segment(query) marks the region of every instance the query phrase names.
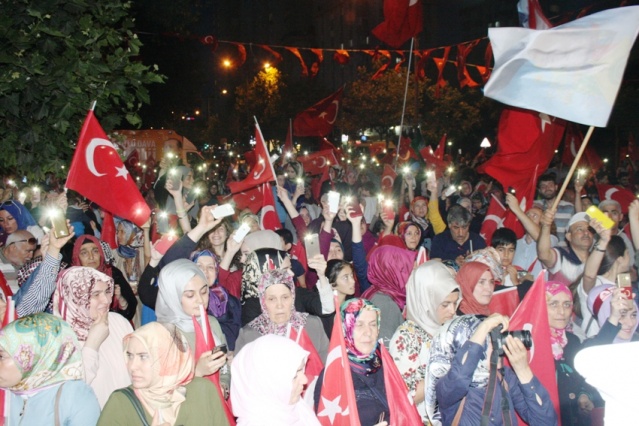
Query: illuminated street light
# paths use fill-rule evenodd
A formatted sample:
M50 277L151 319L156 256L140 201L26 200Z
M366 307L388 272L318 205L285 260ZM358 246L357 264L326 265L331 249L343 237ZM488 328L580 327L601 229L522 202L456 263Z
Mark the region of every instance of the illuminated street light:
M223 59L223 66L227 68L230 68L232 64L230 60L229 59L225 59L224 61Z
M272 65L268 62L265 62L263 67L264 67L265 70L268 70L271 66Z

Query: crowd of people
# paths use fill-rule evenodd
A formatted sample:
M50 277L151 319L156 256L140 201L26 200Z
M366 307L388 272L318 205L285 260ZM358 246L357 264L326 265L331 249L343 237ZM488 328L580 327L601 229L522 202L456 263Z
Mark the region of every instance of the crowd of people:
M585 348L637 341L636 250L639 245L639 200L625 206L612 199L598 200L587 187L597 178L573 183L556 206L562 171L553 168L538 178L538 199L525 212L517 198L495 181L462 164L432 180L419 165L397 175L393 189L382 196L379 176L336 164L330 164L326 180L314 182L294 156L274 164L277 181L272 187L280 229L263 229L261 218L248 208L222 218L214 215L215 207L231 201L224 184L241 178L237 164L230 164L225 175L194 183L193 169L181 163L180 141L169 139L153 185L141 188L154 214L142 228L116 217L114 235L108 235L102 208L50 178L37 188L5 184L0 211L0 317L5 319L0 335L0 386L8 396L3 413L8 424L123 425L329 425L322 394L334 379L326 371L335 332L342 337L356 403L352 410L361 425L408 425L392 407L389 377L399 376L423 425L516 424L518 416L529 424L598 425L607 413L605 399L574 366L577 355ZM510 319L491 304L497 291L514 287L520 302L537 282L545 286L545 299L536 303L547 308L550 340L533 344L551 347L558 388L546 389L529 365L529 344L510 334L496 347L495 330L508 332ZM518 218L525 232L500 227L486 240L482 227L490 198L497 198ZM594 204L613 222L611 227L583 212ZM52 210L64 212L68 232L61 232L65 221L51 221ZM330 194L340 194L337 209L333 208ZM560 406L554 406L551 395L557 393ZM307 244L315 235L318 247Z

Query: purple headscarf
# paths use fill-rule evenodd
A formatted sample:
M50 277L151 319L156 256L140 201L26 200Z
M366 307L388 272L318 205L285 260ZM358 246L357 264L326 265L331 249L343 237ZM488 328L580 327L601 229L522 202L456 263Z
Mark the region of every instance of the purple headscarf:
M362 294L362 297L370 300L376 293L380 292L391 297L402 311L406 303L406 285L409 277L414 268L416 252L391 246L379 246L372 254L368 262L369 266L367 276L370 283L371 287Z

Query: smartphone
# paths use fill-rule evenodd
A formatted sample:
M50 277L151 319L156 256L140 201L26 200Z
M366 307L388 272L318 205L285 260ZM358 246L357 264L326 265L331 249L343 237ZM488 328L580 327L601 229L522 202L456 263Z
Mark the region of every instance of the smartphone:
M50 209L49 215L52 225L54 232L54 236L57 238L62 238L71 235L66 222L66 218L62 210L58 209Z
M186 203L189 204L193 203L198 196L199 196L201 192L200 188L194 187L196 188L191 188L186 197Z
M363 216L363 213L359 203L359 199L357 197L351 196L353 197L346 197L347 204L351 206L353 210L352 216L355 217L359 217Z
M621 288L623 293L627 299L633 299L632 293L631 282L631 277L630 273L621 273L617 275L617 287Z
M226 217L231 216L236 212L231 204L222 204L224 205L219 205L214 208L211 213L215 219L218 219Z
M177 236L173 233L169 233L164 235L158 240L159 242L155 245L155 249L160 253L164 255L167 251L177 240Z
M516 191L515 190L511 185L509 188L508 186L508 192L514 195L515 195Z
M614 221L607 216L597 207L593 205L588 208L585 212L587 216L591 219L595 219L599 221L605 229L611 229L614 225Z
M240 227L235 231L233 239L238 243L241 243L242 241L245 237L250 231L250 227L246 223L242 223Z
M322 253L320 251L319 238L318 234L308 234L304 239L307 258L308 260L315 256Z
M393 218L394 220L395 216L395 212L393 200L389 199L387 199L382 202L382 210L386 217L390 219Z
M449 197L450 196L457 191L457 187L454 185L450 185L443 193L445 197Z
M157 232L160 234L164 234L168 233L170 229L169 226L169 222L168 213L167 213L163 211L156 215Z
M221 351L222 352L226 354L227 352L227 346L226 344L222 344L217 346L212 350L212 353L216 353Z
M329 191L328 193L328 197L329 209L330 213L337 213L339 209L340 194L337 192L333 191Z
M171 182L173 190L178 190L176 189L180 188L181 182L181 175L177 169L173 168L169 170L167 180Z

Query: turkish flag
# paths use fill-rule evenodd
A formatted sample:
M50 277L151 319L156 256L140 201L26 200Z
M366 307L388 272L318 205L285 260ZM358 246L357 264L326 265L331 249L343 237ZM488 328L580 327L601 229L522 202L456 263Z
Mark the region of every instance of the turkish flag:
M281 228L281 223L275 209L275 203L270 183L264 183L261 188L262 196L262 206L260 218L260 225L263 230L272 230L274 231Z
M493 293L489 306L490 313L498 313L510 317L519 305L519 297L517 287L513 286Z
M329 345L329 351L326 362L317 413L318 420L324 426L360 426L359 418L351 372L344 339L341 317L337 297L334 297L336 311L333 328Z
M211 330L209 322L203 306L200 304L201 312L200 318L204 326L204 331L200 322L196 316L192 316L195 334L195 351L194 358L197 363L203 353L214 350L216 342ZM225 400L220 386L219 375L219 370L218 372L205 377L211 381L215 386L224 409L228 421L231 426L236 425L230 404L230 400Z
M116 150L115 146L111 143L91 110L88 113L82 128L67 178L66 187L76 191L113 214L128 220L141 227L150 218L150 210Z
M505 206L493 195L491 193L491 199L480 232L480 236L485 240L487 245L490 246L492 236L495 231L496 230L504 227L504 220L506 216L507 210Z
M281 165L284 165L296 152L296 151L293 145L293 137L292 124L293 123L289 122L289 127L286 138L284 146L282 152Z
M322 186L324 182L330 180L329 171L329 167L326 167L323 172L321 176L316 177L311 184L311 189L313 197L318 201L321 197L321 192Z
M440 176L448 165L450 163L444 160L445 146L446 146L447 134L445 133L442 137L435 151L433 151L432 147L428 146L420 150L420 153L422 157L428 165L433 165L438 176Z
M324 173L325 169L328 169L332 165L338 164L337 159L333 150L324 150L321 151L298 157L298 160L303 166L305 173L310 176L315 175L320 175Z
M108 210L103 210L104 216L102 225L101 240L106 242L112 249L116 249L118 246L116 236L116 228L113 216Z
M636 199L637 199L634 193L628 190L621 186L613 185L597 184L596 186L599 196L600 202L606 200L612 200L617 201L621 206L623 214L627 214L629 205Z
M295 118L293 124L293 134L296 136L325 136L330 133L336 120L339 110L343 89L341 88L336 92L320 101L311 107L300 113Z
M574 162L577 152L580 148L584 138L583 134L575 124L569 123L566 128L562 158L562 163L569 166ZM603 166L603 161L593 148L589 146L587 146L579 162L579 167L588 167L594 173Z
M383 368L385 389L390 413L390 417L389 424L396 426L408 426L421 425L422 421L407 387L392 357L381 340L379 346L381 353L381 357Z
M389 164L384 164L384 169L381 180L381 189L383 193L391 193L397 173L395 171Z
M312 399L314 395L314 390L317 383L317 380L322 371L324 366L318 353L306 330L302 328L301 332L295 328L289 329L288 337L297 343L305 350L309 352L308 359L305 368L305 374L308 380L308 384L305 391L304 399L308 401L311 406L313 402Z
M275 174L270 159L269 153L267 148L259 125L256 123L255 137L256 141L254 152L256 160L255 165L245 179L239 182L230 182L227 184L231 191L231 193L236 193L248 190L262 184L275 180Z
M399 155L398 160L402 162L407 162L411 158L418 160L419 158L417 154L411 145L411 139L402 135L399 142Z
M223 203L227 202L232 200L234 203L237 210L249 209L253 214L257 214L262 207L263 199L262 193L259 186L245 191L239 192L228 196L223 198L224 199Z
M417 35L422 31L423 23L423 7L420 0L384 0L384 21L374 28L372 32L379 40L397 49L408 40Z
M622 161L628 158L633 161L639 161L639 151L636 147L634 137L632 133L629 133L627 147L620 148L620 155L619 160Z
M544 273L542 270L537 277L534 283L510 319L509 330L527 330L531 332L533 344L528 353L531 370L549 393L556 412L560 411L555 365L550 342L550 329L547 310ZM519 424L523 425L527 424L520 419Z

